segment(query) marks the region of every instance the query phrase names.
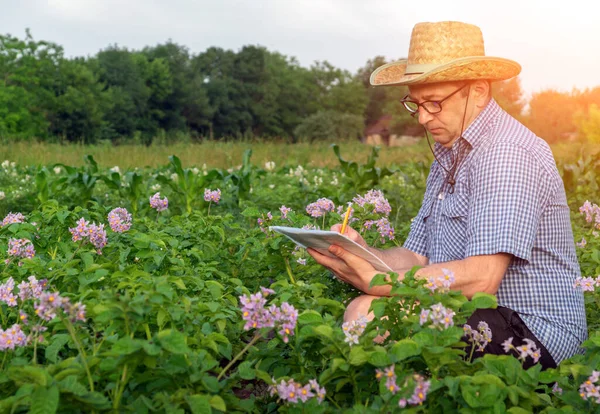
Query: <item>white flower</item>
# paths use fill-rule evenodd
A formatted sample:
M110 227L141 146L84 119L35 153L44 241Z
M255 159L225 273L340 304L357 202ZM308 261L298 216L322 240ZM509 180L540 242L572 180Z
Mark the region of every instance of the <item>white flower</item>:
M62 169L60 166L57 166L53 168L54 173L58 175L59 174L61 173Z
M5 193L2 191L0 191L0 200L4 199L5 197Z
M157 183L152 186L151 185L151 190L155 192L160 190L161 188L160 184Z
M171 180L176 181L178 179L178 175L176 173L172 173L174 174L170 174L172 175L170 176Z
M6 161L2 162L1 167L4 169L8 169L10 165L10 161L8 160L4 160Z
M269 161L265 163L265 170L266 170L270 172L274 170L276 166L275 162L271 161Z
M198 174L200 170L197 168L195 167L190 170L196 175Z
M270 189L274 189L275 187L275 185L274 184L270 184L269 187Z
M113 172L120 173L120 168L117 166L115 166L111 168L110 171Z

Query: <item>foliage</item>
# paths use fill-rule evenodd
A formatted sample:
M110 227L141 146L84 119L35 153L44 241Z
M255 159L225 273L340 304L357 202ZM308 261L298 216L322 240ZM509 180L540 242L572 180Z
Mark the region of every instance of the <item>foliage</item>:
M318 112L306 118L294 131L295 135L300 139L307 139L311 142L321 140L326 141L335 138L343 140L358 139L362 134L363 124L360 116L332 111Z
M591 104L588 109L587 113L580 113L576 115L575 122L583 140L594 143L600 143L600 108L595 104Z
M591 338L585 344L586 352L562 362L559 368L541 372L539 364L524 370L521 361L510 354L470 360L473 345L465 340L460 326L475 309L497 306L494 296L479 294L468 300L458 291L431 290L411 273L401 282L392 274L375 276L371 285L391 284L393 297L378 299L371 306L376 318L359 330L355 342L341 323L345 306L358 292L335 279L284 238L268 231L269 225L326 227L340 220L341 214L335 210L317 218L304 213L307 204L325 197L340 207L368 188L381 188L393 207L389 219L398 230L396 240L384 242L385 248L400 243L419 207L428 168L417 162L385 169L377 167L378 151L374 150L366 164L345 160L337 147L338 169L256 167L247 152L242 166L226 170L186 167L174 155L160 169L104 170L89 156L82 167L58 165L24 167L6 162L0 167L0 184L5 188L22 188L19 193L7 192L0 208L18 208L25 218L8 220L0 229L0 258L7 259L7 243L11 237L33 241L36 257L2 263L0 285L12 278L17 285L33 275L47 279L47 289L86 306L85 320L72 320L65 315L46 321L37 320L30 301L13 308L0 301L2 329L7 329L19 319L19 311L28 312L29 324L22 327L28 332L40 321L48 331L31 337L29 345L0 351L0 412L158 411L163 412L394 412L404 405L407 412L600 412L596 400L582 398L580 389L600 366L600 342L597 323L600 297L596 291L585 292ZM588 238L588 245L577 250L584 276L594 276L600 268L600 242L593 224L578 212L579 202L597 193L597 158L587 158L575 165L561 166L574 218L574 236ZM277 329L247 327L239 298L261 291L261 286L270 288L269 303L280 309L291 305L298 313L295 328L284 337ZM123 206L133 213L133 227L122 233L107 228L107 241L100 255L90 242L71 240L78 219L106 224L108 211ZM325 392L323 401L285 402L290 398L271 386L291 381L303 385L315 379ZM422 322L421 314L437 304L455 313L447 327ZM372 217L369 209L357 209L355 226L371 244L380 238L376 230L366 230L361 223ZM157 214L147 201L157 191L170 199L168 209ZM222 190L222 197L211 205L199 196L206 188ZM421 399L415 391L420 386L427 388ZM389 338L373 341L387 330ZM399 389L388 389L389 377ZM282 204L291 209L284 214Z

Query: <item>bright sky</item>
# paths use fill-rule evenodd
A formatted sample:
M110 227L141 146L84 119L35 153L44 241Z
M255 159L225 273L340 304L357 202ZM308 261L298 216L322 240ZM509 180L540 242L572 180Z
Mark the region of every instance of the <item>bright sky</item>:
M89 56L111 44L137 49L170 39L189 48L192 53L200 53L212 45L237 51L245 44L261 45L288 56L295 56L302 65L308 67L316 60L326 60L335 66L355 72L371 58L381 54L389 59L407 56L411 30L415 23L425 21L458 20L478 25L482 29L487 55L510 58L522 64L521 82L527 94L550 88L566 91L600 86L600 25L598 21L600 7L595 0L506 0L485 2L481 0L243 0L0 0L0 32L23 37L28 26L35 39L53 41L63 46L67 56Z

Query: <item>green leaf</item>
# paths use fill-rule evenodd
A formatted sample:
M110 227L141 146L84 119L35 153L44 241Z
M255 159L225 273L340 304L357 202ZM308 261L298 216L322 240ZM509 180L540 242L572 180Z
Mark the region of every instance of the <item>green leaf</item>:
M370 353L368 358L368 362L372 365L379 367L387 366L391 364L390 357L389 359L387 352L383 351L375 351Z
M51 382L51 378L47 371L42 368L35 367L31 366L15 366L9 368L8 374L9 378L18 384L36 384L45 387Z
M111 349L111 354L116 355L128 355L133 353L139 350L143 347L143 341L137 339L133 339L127 336L122 338L121 338L115 343Z
M59 389L62 393L70 393L75 395L82 396L89 392L86 387L80 383L79 383L76 375L70 375L58 383Z
M320 313L317 312L313 310L307 310L298 316L298 323L302 325L309 324L319 323L323 323L323 319Z
M244 362L240 364L238 368L238 372L241 378L247 380L255 379L256 375L254 368L252 368L252 365L250 361L244 361Z
M471 302L475 309L480 309L497 308L497 300L496 296L482 292L478 292L473 295Z
M59 390L56 385L52 385L48 388L37 386L31 397L30 414L51 414L56 413L59 401Z
M212 410L209 396L196 394L197 395L186 396L186 400L193 414L211 414Z
M333 339L333 330L331 326L327 325L320 325L318 326L313 328L314 332L319 335L325 337L329 339Z
M217 410L225 412L228 410L224 401L220 396L216 395L215 395L210 399L210 403L211 407Z
M371 288L377 286L379 286L389 284L388 280L387 282L388 276L385 274L376 274L372 279L369 286Z
M45 350L45 358L53 363L57 363L57 356L59 351L63 348L65 344L67 344L70 338L69 334L55 334L52 342Z
M365 363L369 360L369 353L365 352L362 346L356 345L351 348L349 359L350 364L355 365L361 365Z
M506 413L515 414L527 414L531 412L529 411L519 407L512 407L506 411L508 412Z
M393 364L419 354L421 353L421 348L418 343L411 339L403 339L394 344L389 351L389 356Z
M186 336L178 331L170 330L165 330L158 333L158 338L162 347L167 351L176 354L184 354L190 352L186 342Z

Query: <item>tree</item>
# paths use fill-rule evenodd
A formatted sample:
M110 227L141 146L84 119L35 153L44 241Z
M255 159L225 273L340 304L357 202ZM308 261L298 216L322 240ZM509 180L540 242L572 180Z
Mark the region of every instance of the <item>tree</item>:
M550 143L558 142L562 140L570 134L576 132L576 128L573 117L577 109L573 103L572 95L566 93L562 93L555 90L546 90L534 94L529 104L529 112L524 119L524 123L536 134Z
M2 74L0 98L0 111L4 116L0 132L22 137L47 137L49 124L46 118L46 113L53 110L55 98L53 88L59 74L58 66L63 54L63 48L51 42L34 40L29 30L26 30L26 36L24 41L10 35L0 35L0 73Z
M600 143L600 107L594 103L589 106L587 112L576 113L575 122L579 133L584 140L597 144Z
M492 83L492 95L501 108L517 119L522 119L524 107L526 103L524 98L520 80L517 76L508 80Z
M63 137L70 141L77 141L81 140L86 143L91 143L102 136L105 124L104 117L111 109L110 95L106 92L96 76L83 59L75 59L71 60L63 59L60 63L60 77L54 88L56 97L53 111L47 115L50 122L50 131L53 135Z

